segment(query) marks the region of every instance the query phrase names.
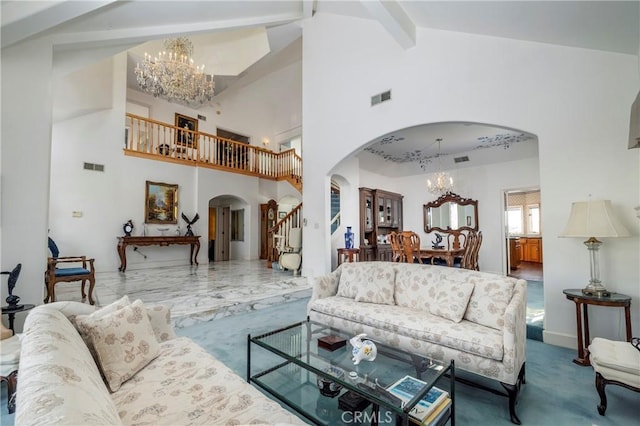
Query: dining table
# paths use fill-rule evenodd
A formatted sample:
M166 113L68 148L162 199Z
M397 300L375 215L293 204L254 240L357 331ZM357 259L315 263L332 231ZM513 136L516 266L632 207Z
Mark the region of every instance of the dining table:
M444 260L449 267L453 266L456 258L461 257L464 253L465 249L464 247L456 249L448 249L420 248L420 261L423 263L429 263L433 264L433 261L435 258Z

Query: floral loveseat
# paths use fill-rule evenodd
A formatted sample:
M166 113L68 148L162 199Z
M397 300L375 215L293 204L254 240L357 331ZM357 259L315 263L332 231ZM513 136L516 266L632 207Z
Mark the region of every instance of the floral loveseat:
M131 303L125 298L98 311L91 306L76 302L58 302L36 307L27 317L23 335L17 395L16 425L175 425L273 424L277 423L302 424L301 420L264 395L188 338L176 337L170 324L169 309L163 306L145 307L139 300Z
M525 374L526 328L526 281L489 273L441 266L384 262L344 263L330 274L313 279L313 292L307 309L310 319L355 334L367 333L368 338L420 355L439 360L455 360L456 369L462 369L500 382L507 392L511 422L521 424L515 412L515 403Z

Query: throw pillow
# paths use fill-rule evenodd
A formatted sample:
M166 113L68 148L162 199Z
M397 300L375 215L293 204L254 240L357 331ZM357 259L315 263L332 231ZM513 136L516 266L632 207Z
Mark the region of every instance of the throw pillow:
M465 313L470 298L474 288L474 284L468 283L456 283L446 286L441 286L437 289L435 297L429 308L431 314L439 316L457 322L461 321Z
M166 305L155 305L146 307L147 314L149 319L157 341L159 342L163 342L177 337L173 328L171 321L171 314L170 307Z
M130 300L126 294L120 299L115 301L108 305L97 310L89 315L77 315L69 318L71 322L79 333L89 350L97 365L97 356L89 338L89 331L84 326L85 320L87 319L94 320L106 316L131 304Z
M350 263L343 263L340 267L340 280L338 283L338 292L336 296L347 297L353 300L358 292L358 287L366 286L367 280L364 273L368 268L363 267L361 263Z
M363 274L367 281L366 285L359 285L356 292L355 301L360 302L384 304L391 305L395 304L394 296L395 278L396 273L393 264L384 262L375 262L375 264L365 270Z
M143 368L159 354L159 345L156 339L144 305L139 299L132 304L100 318L83 318L77 319L88 332L89 338L96 352L98 364L103 373L108 386L112 392L116 392L125 381L132 377Z

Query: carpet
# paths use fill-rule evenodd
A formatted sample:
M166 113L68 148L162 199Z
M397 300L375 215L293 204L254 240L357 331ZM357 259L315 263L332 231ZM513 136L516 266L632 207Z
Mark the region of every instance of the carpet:
M527 312L526 316L527 328L527 338L532 340L543 341L544 304L544 291L543 282L541 281L527 280Z
M606 416L599 416L596 407L599 401L594 384L594 373L591 367L582 367L574 364L575 350L550 345L534 340L527 340L526 384L522 388L516 411L523 425L532 426L561 425L614 425L635 424L637 419L637 408L640 404L640 394L615 386L606 387L609 405ZM202 345L211 353L243 377L246 377L246 344L247 334L256 335L306 318L306 299L296 301L244 314L236 315L178 330L179 335L190 337ZM456 384L456 422L460 425L510 425L507 398L462 384ZM492 381L483 380L477 376L465 374L458 369L459 374L490 385L501 391L501 386Z
M594 384L594 373L591 367L582 367L574 364L575 350L550 345L534 340L527 340L526 384L522 387L516 410L522 424L527 426L566 425L636 425L640 394L617 386L607 386L608 407L606 416L599 416L596 408L599 400ZM178 335L190 337L242 377L246 377L246 347L248 334L257 334L305 319L307 298L279 305L239 314L176 330ZM462 384L457 384L455 393L456 399L456 422L460 425L510 425L507 398ZM6 415L6 386L2 386L0 425L5 426L13 425L14 417ZM502 390L495 382L481 379L477 376L465 374L458 369L456 373L488 383L497 389Z

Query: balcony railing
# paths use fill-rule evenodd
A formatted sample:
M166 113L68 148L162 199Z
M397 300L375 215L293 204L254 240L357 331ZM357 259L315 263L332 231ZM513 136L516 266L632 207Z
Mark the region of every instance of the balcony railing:
M254 146L209 134L181 128L133 114L126 113L125 151L127 155L200 167L205 167L274 180L287 180L301 191L302 185L302 160L293 149L278 153Z

